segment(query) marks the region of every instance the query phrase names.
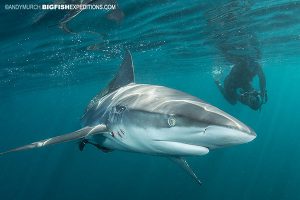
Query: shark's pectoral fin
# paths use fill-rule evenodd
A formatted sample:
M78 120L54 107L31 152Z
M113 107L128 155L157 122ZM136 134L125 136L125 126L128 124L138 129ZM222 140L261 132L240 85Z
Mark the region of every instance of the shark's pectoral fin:
M189 165L185 159L181 157L170 157L170 159L176 163L188 173L197 183L201 185L202 183L197 176L193 170Z
M31 143L31 144L26 145L16 148L0 153L0 156L11 152L22 151L36 148L40 148L46 146L54 144L57 144L70 141L77 140L87 137L92 135L105 133L107 131L107 127L105 125L101 124L93 127L85 127L81 129L74 132L62 135L47 139Z

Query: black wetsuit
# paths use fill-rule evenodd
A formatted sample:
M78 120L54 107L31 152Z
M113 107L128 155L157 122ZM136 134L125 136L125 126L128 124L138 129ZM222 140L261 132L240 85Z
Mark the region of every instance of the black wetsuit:
M266 100L266 92L265 87L266 89L266 84L265 77L260 65L257 63L253 63L249 65L245 63L240 63L235 65L234 65L227 77L225 78L224 82L224 86L221 85L221 83L217 82L218 87L220 91L221 91L223 95L231 104L236 104L238 100L239 101L243 103L248 105L249 103L245 101L241 100L240 95L238 92L239 88L240 89L244 92L250 92L255 91L251 84L253 78L257 75L259 79L260 89L260 94L262 98L262 102ZM255 107L251 107L256 110Z
M233 67L228 75L225 79L223 85L217 80L215 81L219 89L223 95L231 104L235 104L239 101L244 104L255 110L259 109L263 103L267 101L266 90L266 82L265 77L259 62L261 59L261 53L259 41L256 35L256 30L253 29L253 26L249 26L249 22L251 22L248 13L251 14L251 9L252 3L247 1L233 0L225 4L221 4L217 2L210 4L211 8L206 12L204 13L207 23L207 30L210 34L209 37L219 51L221 56L229 63L233 65ZM255 76L259 77L260 90L255 90L252 85L252 81Z

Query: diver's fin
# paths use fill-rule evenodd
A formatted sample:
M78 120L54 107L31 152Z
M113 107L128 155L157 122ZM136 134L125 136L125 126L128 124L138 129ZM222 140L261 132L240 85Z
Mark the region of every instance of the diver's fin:
M188 173L197 183L201 185L202 183L198 178L194 171L193 170L189 165L185 159L181 157L170 157L170 159L176 163Z
M92 135L98 134L105 133L107 129L105 125L101 124L93 127L85 127L81 129L74 132L62 135L47 139L35 142L32 143L27 145L16 148L0 153L0 156L8 153L13 152L22 151L36 148L40 148L46 146L54 144L57 144L70 141L81 139L86 137Z

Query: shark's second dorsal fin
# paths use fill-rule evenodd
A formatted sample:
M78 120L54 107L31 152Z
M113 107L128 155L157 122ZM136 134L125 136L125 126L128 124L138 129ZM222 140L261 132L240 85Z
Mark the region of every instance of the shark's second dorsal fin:
M118 72L108 86L108 93L110 93L124 86L134 82L134 68L132 58L130 51L126 50L124 58L122 63L120 67Z

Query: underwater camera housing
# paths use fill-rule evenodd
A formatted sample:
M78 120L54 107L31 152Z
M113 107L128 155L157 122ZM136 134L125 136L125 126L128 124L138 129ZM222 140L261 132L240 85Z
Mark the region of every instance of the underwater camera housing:
M260 92L253 90L254 91L245 92L241 93L240 96L240 101L244 104L248 105L251 109L256 110L257 110L261 109L262 103L263 105L263 100Z

